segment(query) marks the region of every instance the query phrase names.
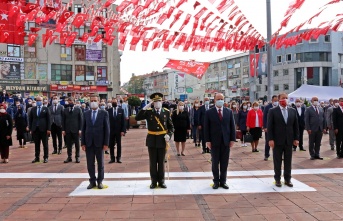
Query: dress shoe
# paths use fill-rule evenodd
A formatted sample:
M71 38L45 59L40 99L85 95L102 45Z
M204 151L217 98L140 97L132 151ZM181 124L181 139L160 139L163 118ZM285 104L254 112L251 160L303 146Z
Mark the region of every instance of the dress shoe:
M71 158L68 158L63 162L66 163L72 162L72 159Z
M90 183L87 187L87 189L91 189L97 186L96 185L95 183Z
M334 146L331 146L331 150L334 150L335 149Z
M219 188L219 184L218 183L214 183L212 187L214 189L218 189Z
M76 163L80 163L80 159L78 158L76 158L75 161Z
M180 154L183 156L185 156L185 154L183 153Z
M159 186L161 188L166 189L167 187L165 183L159 183L158 187Z
M59 149L57 154L60 155L62 151L62 149Z
M45 158L43 162L44 163L48 163L48 158Z
M315 160L315 157L312 157L311 155L310 160Z
M314 158L316 159L323 160L323 158L319 156L315 156Z
M109 152L107 151L105 151L105 154L109 154Z
M206 154L206 151L202 151L202 154Z
M181 154L177 154L177 156L181 156Z
M306 151L306 149L301 148L300 151Z
M225 182L224 184L220 184L220 188L221 187L225 189L229 189L229 187Z
M335 157L338 159L341 159L341 157L339 156Z
M122 163L121 158L117 158L117 163Z
M32 162L33 163L40 162L40 159L39 158L35 158Z
M67 147L68 146L63 146L63 149L66 149Z
M291 181L285 181L285 185L289 187L293 187L293 185Z
M115 163L115 161L116 160L112 159L107 163L112 164L110 163Z
M296 151L296 148L293 148L293 151Z
M275 185L278 187L282 187L281 181L275 181Z
M98 189L103 189L104 187L102 183L98 183L98 187L97 185Z
M208 148L207 153L211 153L211 149L210 151Z
M55 149L52 153L53 155L58 153L57 152Z
M265 156L264 161L268 161L268 157L266 157Z
M150 189L154 189L158 186L157 185L156 183L152 183L150 186Z
M10 162L9 161L8 159L4 159L4 163L6 164Z

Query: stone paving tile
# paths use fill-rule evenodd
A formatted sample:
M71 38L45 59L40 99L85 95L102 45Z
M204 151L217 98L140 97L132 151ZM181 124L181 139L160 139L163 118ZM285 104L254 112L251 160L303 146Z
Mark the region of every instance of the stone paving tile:
M340 217L333 213L329 212L314 212L312 213L311 214L311 215L319 220L329 220L340 219Z
M288 215L284 214L264 214L266 215L262 215L264 216L266 220L271 221L276 221L274 220L281 221L289 221L290 219L290 217Z

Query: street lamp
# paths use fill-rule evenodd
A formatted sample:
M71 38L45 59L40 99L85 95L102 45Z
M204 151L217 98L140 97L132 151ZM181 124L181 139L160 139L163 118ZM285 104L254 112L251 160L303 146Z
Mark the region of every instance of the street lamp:
M272 64L272 51L270 43L271 39L272 32L271 19L271 0L266 0L267 21L267 42L266 46L267 52L267 62L268 72L267 76L268 94L268 100L270 101L272 98L273 93L274 89L273 81Z

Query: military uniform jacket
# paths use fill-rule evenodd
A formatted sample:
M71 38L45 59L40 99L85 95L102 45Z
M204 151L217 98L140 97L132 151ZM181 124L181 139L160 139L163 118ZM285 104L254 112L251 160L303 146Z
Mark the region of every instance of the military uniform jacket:
M154 109L148 108L150 109L144 110L140 110L138 114L137 114L135 118L137 121L146 119L148 127L148 131L155 132L164 131L162 130L167 130L167 134L171 137L173 133L174 129L169 110L165 108L161 109L160 115L158 115ZM146 146L156 148L164 148L166 147L165 134L159 135L153 135L148 133L146 140ZM164 129L160 126L155 117L155 116L159 119L161 124L163 125Z

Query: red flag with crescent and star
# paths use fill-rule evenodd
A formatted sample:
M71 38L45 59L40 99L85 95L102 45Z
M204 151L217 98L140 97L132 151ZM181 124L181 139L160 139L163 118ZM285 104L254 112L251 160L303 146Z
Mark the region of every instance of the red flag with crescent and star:
M165 64L165 68L167 67L173 69L178 70L196 77L199 79L201 79L207 70L210 64L210 62L203 62L193 61L195 60L190 61L176 60L170 59L166 65Z

